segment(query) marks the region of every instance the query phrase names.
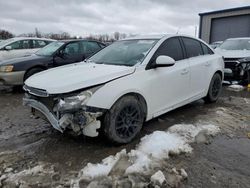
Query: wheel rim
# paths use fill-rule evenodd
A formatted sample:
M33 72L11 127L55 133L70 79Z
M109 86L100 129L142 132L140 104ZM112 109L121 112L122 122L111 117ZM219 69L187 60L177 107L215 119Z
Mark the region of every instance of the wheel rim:
M221 82L219 78L216 78L214 81L213 85L212 86L212 97L216 98L216 96L217 98L220 92L221 86Z
M121 110L117 116L116 121L116 131L119 137L124 138L130 138L136 134L138 130L139 126L142 121L141 115L139 109L136 107L132 105L128 105Z

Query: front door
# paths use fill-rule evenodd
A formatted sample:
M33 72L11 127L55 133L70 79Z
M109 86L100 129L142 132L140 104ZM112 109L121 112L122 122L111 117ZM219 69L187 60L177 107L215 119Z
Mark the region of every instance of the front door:
M176 62L173 66L167 67L160 67L148 70L148 79L151 84L150 89L151 89L152 107L154 116L157 116L177 106L181 103L185 102L188 98L190 94L190 75L189 60L185 59L182 47L180 41L178 37L173 37L163 42L154 55L151 61L155 61L158 56L163 55L169 56L173 58Z

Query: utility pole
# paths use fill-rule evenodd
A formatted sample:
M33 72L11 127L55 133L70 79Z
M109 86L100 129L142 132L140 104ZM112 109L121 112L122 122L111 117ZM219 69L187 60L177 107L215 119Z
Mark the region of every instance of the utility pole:
M195 32L194 36L197 37L197 26L195 26Z

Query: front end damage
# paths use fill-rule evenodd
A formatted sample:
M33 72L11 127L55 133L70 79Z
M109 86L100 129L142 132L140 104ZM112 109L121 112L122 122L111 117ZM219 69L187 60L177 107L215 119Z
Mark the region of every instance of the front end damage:
M225 67L224 71L225 75L225 80L230 81L238 81L243 84L245 83L249 84L250 82L250 58L225 58Z
M102 124L98 118L102 116L105 111L105 109L96 108L87 106L86 104L89 99L92 95L94 90L92 89L75 94L65 95L56 95L52 96L48 95L45 91L38 91L38 89L32 88L25 86L24 88L26 91L25 95L23 99L23 105L31 107L33 112L38 112L42 113L54 128L63 133L66 129L70 129L79 135L82 134L90 137L94 137L98 136L98 130Z

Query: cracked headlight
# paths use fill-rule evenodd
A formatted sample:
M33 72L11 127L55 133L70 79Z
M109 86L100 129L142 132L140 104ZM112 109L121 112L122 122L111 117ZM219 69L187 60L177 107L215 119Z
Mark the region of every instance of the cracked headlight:
M72 110L76 109L76 110L83 107L88 101L94 93L94 92L98 90L102 85L100 86L94 87L84 91L74 96L67 97L59 99L59 103L56 106L57 110L59 111L63 111Z

